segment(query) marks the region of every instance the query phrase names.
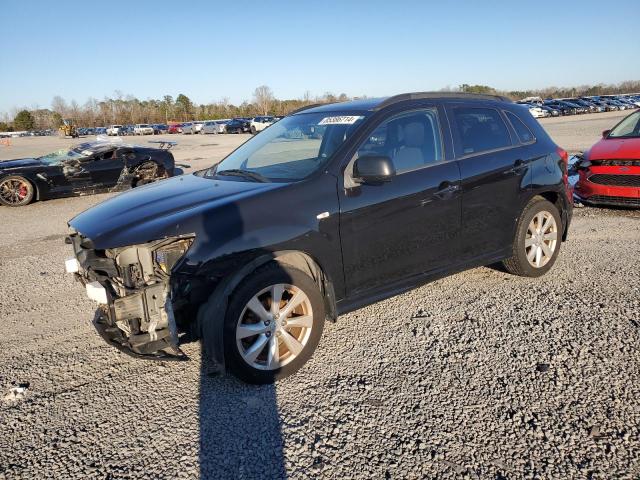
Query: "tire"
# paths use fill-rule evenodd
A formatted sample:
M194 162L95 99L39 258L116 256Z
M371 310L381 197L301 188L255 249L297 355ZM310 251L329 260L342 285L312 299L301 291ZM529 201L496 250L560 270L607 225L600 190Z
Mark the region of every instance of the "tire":
M252 135L256 135L257 133L256 127L252 125L250 129Z
M540 277L549 271L555 262L559 253L562 240L563 225L559 211L555 205L541 197L534 197L524 209L519 219L512 248L512 256L503 261L503 265L508 272L515 275L527 277Z
M312 355L319 342L324 325L325 316L324 301L320 291L314 280L305 273L295 268L272 262L260 268L246 278L231 296L225 317L224 334L225 360L229 371L244 382L255 384L267 384L293 374L302 367ZM275 285L280 285L284 290L278 311L285 311L290 300L303 298L302 302L293 308L294 313L289 312L285 314L289 322L284 322L269 311ZM260 318L249 307L250 301L255 307L256 303L264 309ZM255 361L251 365L246 357L251 355L252 348L257 352ZM294 338L295 349L303 347L297 354L288 348ZM292 317L299 319L295 323L304 323L305 327L291 326ZM274 351L277 344L278 358L269 366L269 361L275 359ZM246 337L237 338L238 333L242 327ZM252 332L255 328L258 333L247 336L245 332ZM246 325L255 326L248 330Z
M27 205L33 200L35 191L33 184L25 178L20 176L10 176L0 179L0 204L12 207L18 207Z
M134 188L168 178L168 174L164 168L154 162L147 162L142 164L136 168L136 173L139 175L144 175L140 178L138 178L132 183L132 188ZM142 172L152 172L153 176L146 175Z

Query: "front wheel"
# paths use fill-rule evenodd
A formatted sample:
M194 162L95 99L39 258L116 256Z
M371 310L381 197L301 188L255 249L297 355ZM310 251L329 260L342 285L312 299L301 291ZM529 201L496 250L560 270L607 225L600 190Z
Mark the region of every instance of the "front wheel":
M530 277L536 277L541 276L548 272L555 262L559 253L562 237L562 223L559 211L555 205L539 196L529 202L520 216L513 245L513 255L502 263L507 271L516 275Z
M230 371L243 381L256 384L270 383L294 373L301 368L312 355L321 337L325 316L324 301L317 284L306 273L294 268L280 265L273 262L251 274L232 295L225 319L224 341L225 345L225 360Z
M34 187L28 180L20 176L11 176L0 179L0 204L13 207L17 207L27 205L33 200L34 194Z

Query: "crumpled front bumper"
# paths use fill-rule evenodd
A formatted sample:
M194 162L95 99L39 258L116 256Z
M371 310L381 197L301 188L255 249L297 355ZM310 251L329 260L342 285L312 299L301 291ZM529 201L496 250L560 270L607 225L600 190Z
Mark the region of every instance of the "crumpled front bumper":
M111 264L110 259L96 256L94 251L86 249L82 254L78 254L79 242L72 239L77 258L67 260L66 268L69 273L73 273L76 279L84 285L88 296L99 304L94 316L93 324L103 339L124 353L140 358L167 360L187 360L188 358L179 347L178 329L175 320L171 298L170 278L135 288L127 288L126 293L118 295L123 289L112 284L113 280L106 275L106 271L118 268L115 263Z
M188 360L188 356L179 348L179 338L170 298L162 293L168 291L168 285L157 284L138 293L119 298L115 298L110 294L109 289L102 285L107 299L107 304L100 304L95 313L92 323L102 338L108 343L124 353L139 358L162 360ZM89 282L88 278L79 273L75 273L76 279L86 286L91 284L95 290L96 281ZM136 319L144 331L134 333L129 326L129 321ZM163 298L164 302L160 304L155 301Z

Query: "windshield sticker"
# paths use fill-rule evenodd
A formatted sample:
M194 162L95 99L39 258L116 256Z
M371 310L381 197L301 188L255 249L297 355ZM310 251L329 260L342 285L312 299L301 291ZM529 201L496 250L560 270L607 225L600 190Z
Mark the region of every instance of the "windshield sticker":
M326 117L321 120L317 125L349 125L353 124L358 120L364 117L360 116L334 116L332 117Z

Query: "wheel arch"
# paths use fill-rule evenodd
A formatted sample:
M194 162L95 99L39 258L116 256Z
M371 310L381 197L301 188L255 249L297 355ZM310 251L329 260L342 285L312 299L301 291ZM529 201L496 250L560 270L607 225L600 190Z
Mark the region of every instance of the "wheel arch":
M296 268L308 274L318 286L325 302L326 319L332 321L337 320L337 312L335 294L333 282L319 262L306 252L298 250L281 250L262 254L225 275L224 279L217 284L208 299L198 310L194 332L200 339L207 357L215 364L215 370L221 372L225 370L224 349L223 337L224 333L224 320L228 306L228 300L244 279L261 267L271 262Z
M567 216L568 206L566 200L562 194L556 191L550 190L548 191L538 192L529 199L527 203L536 197L544 199L555 205L560 213L562 221L563 232L562 233L562 241L566 241L568 232L568 225Z

